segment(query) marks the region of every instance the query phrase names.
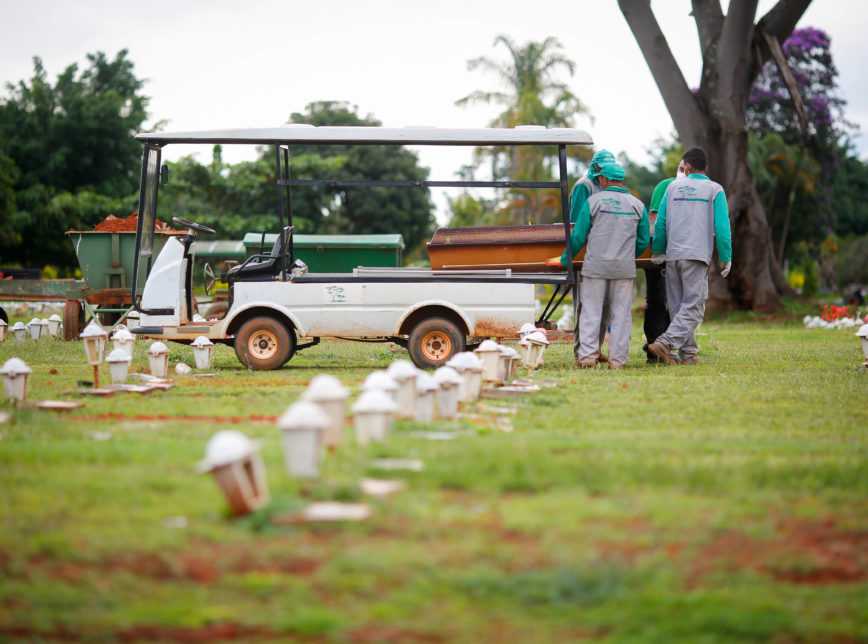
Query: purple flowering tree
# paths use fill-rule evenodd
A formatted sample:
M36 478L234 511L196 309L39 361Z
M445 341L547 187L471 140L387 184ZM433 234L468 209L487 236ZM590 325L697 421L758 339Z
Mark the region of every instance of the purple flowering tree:
M752 86L748 101L747 124L749 132L760 138L774 133L797 150L793 158L817 162L820 168L816 188L807 199L800 200L795 209L792 241L826 235L836 218L832 197L834 176L839 167L839 140L853 126L844 119L845 100L838 93L838 73L830 49L831 39L824 31L814 28L795 29L781 47L802 100L806 117L806 130L802 131L793 100L777 65L772 60L766 63ZM781 225L778 261L782 261L787 240L787 230L790 224L790 210L787 210Z
M691 0L692 15L696 23L703 60L703 70L699 88L693 93L684 77L651 8L650 0L618 0L620 9L640 48L671 116L680 140L685 147L696 145L704 147L709 156L709 176L723 185L728 198L733 236L733 269L728 279L722 280L716 271L710 271L709 308L719 310L740 308L768 311L780 308L780 295L793 293L782 274L773 252L769 220L754 183L748 162L748 99L755 81L772 55L771 44L781 43L789 37L811 0L779 0L761 19L756 20L758 0L730 0L725 15L718 0Z
M772 132L777 133L789 144L808 143L819 161L828 161L827 157L835 148L839 138L847 124L843 117L846 101L838 95L837 71L830 49L830 38L824 31L815 28L795 29L783 44L782 49L797 85L804 105L807 118L807 131L803 137L792 98L776 64L771 60L763 66L752 87L748 98L747 125L749 131L759 136Z

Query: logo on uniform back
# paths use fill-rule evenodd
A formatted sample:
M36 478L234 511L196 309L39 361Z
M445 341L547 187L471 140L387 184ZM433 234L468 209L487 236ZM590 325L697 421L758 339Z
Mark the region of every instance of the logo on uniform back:
M696 188L688 185L677 186L675 193L676 193L673 197L673 201L678 202L699 202L708 203L710 199L698 196L698 192Z
M620 200L613 198L608 197L601 199L601 204L604 209L610 210L618 207L621 205Z

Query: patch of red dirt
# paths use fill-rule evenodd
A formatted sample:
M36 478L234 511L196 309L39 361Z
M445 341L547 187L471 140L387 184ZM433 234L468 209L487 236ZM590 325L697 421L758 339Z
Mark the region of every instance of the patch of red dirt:
M248 626L235 623L221 623L195 628L172 628L159 626L143 625L135 627L116 633L117 640L127 642L151 642L160 641L193 644L218 641L249 641L257 639L272 639L281 636L264 626Z
M795 519L784 519L779 524L779 528L787 537L787 546L796 553L812 562L813 566L805 570L789 570L773 569L769 571L778 579L795 583L820 584L845 583L868 580L868 531L839 531L834 521L811 522Z
M169 642L187 644L227 641L250 642L286 638L285 634L275 632L265 626L252 626L233 623L219 623L196 628L185 628L150 625L142 625L116 632L106 632L83 629L74 631L64 627L51 631L30 629L26 627L0 628L0 640L6 641L6 637L19 641L78 642L88 638L98 641L137 642ZM317 642L324 641L321 637L306 637L306 641Z
M109 558L95 562L50 562L42 558L32 559L28 565L44 569L51 575L71 584L78 584L87 573L99 573L125 571L139 577L161 580L174 579L188 579L200 584L207 585L214 583L226 574L241 574L253 572L264 572L300 576L309 576L314 574L322 564L322 560L309 556L264 557L248 545L239 544L228 546L199 546L194 548L194 552L185 552L158 554L147 553L121 557Z
M134 212L126 218L118 217L114 215L110 214L101 222L96 225L93 230L97 232L137 232L138 212ZM156 230L161 232L174 231L166 223L156 219Z
M767 574L778 580L792 583L822 585L860 582L868 580L868 531L839 530L834 520L810 521L793 518L779 520L775 538L767 540L756 539L735 531L725 532L704 545L696 553L692 570L688 577L688 586L693 587L702 585L706 576L717 570L751 570Z
M593 547L605 559L615 559L630 564L634 564L639 557L653 549L645 544L626 541L602 541L604 542L594 542Z
M437 634L429 633L424 633L403 628L386 626L370 626L356 629L347 633L346 639L353 644L378 644L384 642L398 642L410 644L437 644L447 641L445 637Z
M80 415L70 416L71 421L94 422L107 420L120 421L176 421L238 424L247 423L263 423L274 424L277 420L276 416L257 415L239 416L210 416L155 414L126 414L111 412L97 415Z

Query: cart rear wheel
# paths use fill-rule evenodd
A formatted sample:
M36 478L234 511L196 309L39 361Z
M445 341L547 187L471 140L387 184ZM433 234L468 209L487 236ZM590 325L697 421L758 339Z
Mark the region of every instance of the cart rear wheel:
M412 360L419 368L436 368L442 366L454 355L464 350L465 344L465 337L456 324L444 318L429 318L416 325L409 336L408 349Z
M65 304L63 318L63 334L64 340L77 340L81 332L85 319L84 310L80 301L76 300L67 300Z
M295 338L294 331L272 317L264 316L250 319L241 326L235 337L235 349L237 357L241 363L255 370L272 370L277 369L287 362L292 356L295 350Z

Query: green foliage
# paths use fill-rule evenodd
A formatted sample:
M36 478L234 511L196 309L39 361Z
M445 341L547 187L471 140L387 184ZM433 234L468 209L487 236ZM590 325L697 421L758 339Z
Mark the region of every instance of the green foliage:
M279 224L278 195L275 185L275 161L273 148L261 148L259 160L231 165L223 164L220 146L215 146L212 163L206 166L189 157L170 165L170 183L160 190L159 216L164 219L179 216L191 218L216 229L220 236L238 239L246 232L264 230L274 232ZM432 205L428 188L406 188L356 187L341 189L323 186L292 187L291 202L293 221L298 233L352 234L402 233L408 253L427 239L433 227ZM387 146L322 146L296 145L290 151L290 176L295 179L386 180L422 181L428 179L428 170L419 166L417 155L403 147ZM290 121L315 125L382 125L371 116L363 118L358 116L356 107L343 102L318 102L308 105L305 113L293 113Z
M820 166L804 146L787 144L779 134L771 133L758 138L750 135L748 158L757 188L768 216L777 249L776 256L781 265L788 249L796 242L814 240L821 232L821 218L817 217L815 200L811 198L820 177Z
M643 166L633 161L625 154L619 155L619 161L625 169L625 186L632 191L648 206L651 200L654 189L661 180L674 177L684 152L683 147L677 139L676 134L671 134L668 140L659 137L647 151L654 160L649 167Z
M834 230L839 236L864 235L868 234L868 201L865 197L868 192L868 163L861 160L850 142L845 140L839 149L838 153L840 164L836 172L832 176L832 202L836 217L834 221Z
M449 204L451 215L449 227L465 227L498 225L510 223L504 210L496 208L492 202L474 196L465 191L453 199L449 198Z
M794 270L801 275L802 284L801 291L804 296L810 298L814 297L817 293L819 289L819 275L816 258L813 255L811 246L805 242L801 242L795 246L793 253Z
M802 266L804 274L804 278L802 290L802 294L806 297L811 298L815 297L819 289L819 277L817 265L815 261L808 259Z
M589 113L588 109L557 75L565 70L571 77L576 69L574 61L562 53L562 46L557 39L550 37L541 42L530 41L521 45L502 33L496 37L493 46L503 45L508 51L508 60L502 61L482 56L468 61L467 66L470 71L480 70L491 74L507 91L476 91L456 101L457 105L464 106L476 103L492 103L504 106L504 110L489 124L493 127L515 127L519 125L540 125L550 127L574 127L575 115ZM487 165L494 180L532 181L549 180L558 172L556 148L537 146L496 146L476 149L476 168ZM507 210L513 223L546 223L560 219L560 192L554 189L510 189L507 194ZM576 161L588 161L592 152L573 145L568 151Z
M264 159L231 165L222 163L219 144L215 149L213 162L208 165L201 164L191 157L185 157L175 163L170 163L170 183L161 188L158 212L160 218L167 221L176 216L193 220L215 229L218 236L230 239L241 239L246 232L266 230L273 233L279 224L278 199L275 184L275 164L273 160ZM315 155L307 154L293 157L289 170L294 178L318 178L342 164L343 158L325 159ZM323 216L317 212L301 212L293 207L293 221L299 233L317 232Z
M840 252L835 265L835 278L838 285L842 287L855 283L862 284L868 284L868 235L854 238L842 244Z
M397 188L360 186L340 189L325 187L300 187L293 190L293 213L318 222L314 232L356 234L402 233L409 254L429 237L434 225L429 188ZM417 154L401 146L354 145L300 146L292 148L293 157L303 157L326 164L323 172L318 172L317 179L422 181L428 180L428 169L419 166ZM337 101L322 101L309 104L304 113L293 113L290 118L291 123L305 123L317 126L379 126L383 124L372 116L360 117L356 106ZM268 159L273 152L263 151L262 159Z
M75 64L66 67L52 86L39 58L34 58L34 75L30 80L7 85L8 95L0 101L0 208L3 229L0 235L0 256L4 261L39 266L49 257L57 264L68 267L77 265L74 255L63 233L68 229L91 225L110 212L126 215L135 208L135 193L138 188L140 147L131 136L146 120L148 99L140 94L143 82L136 78L126 50L121 50L111 61L101 52L87 55L88 67L81 72Z

